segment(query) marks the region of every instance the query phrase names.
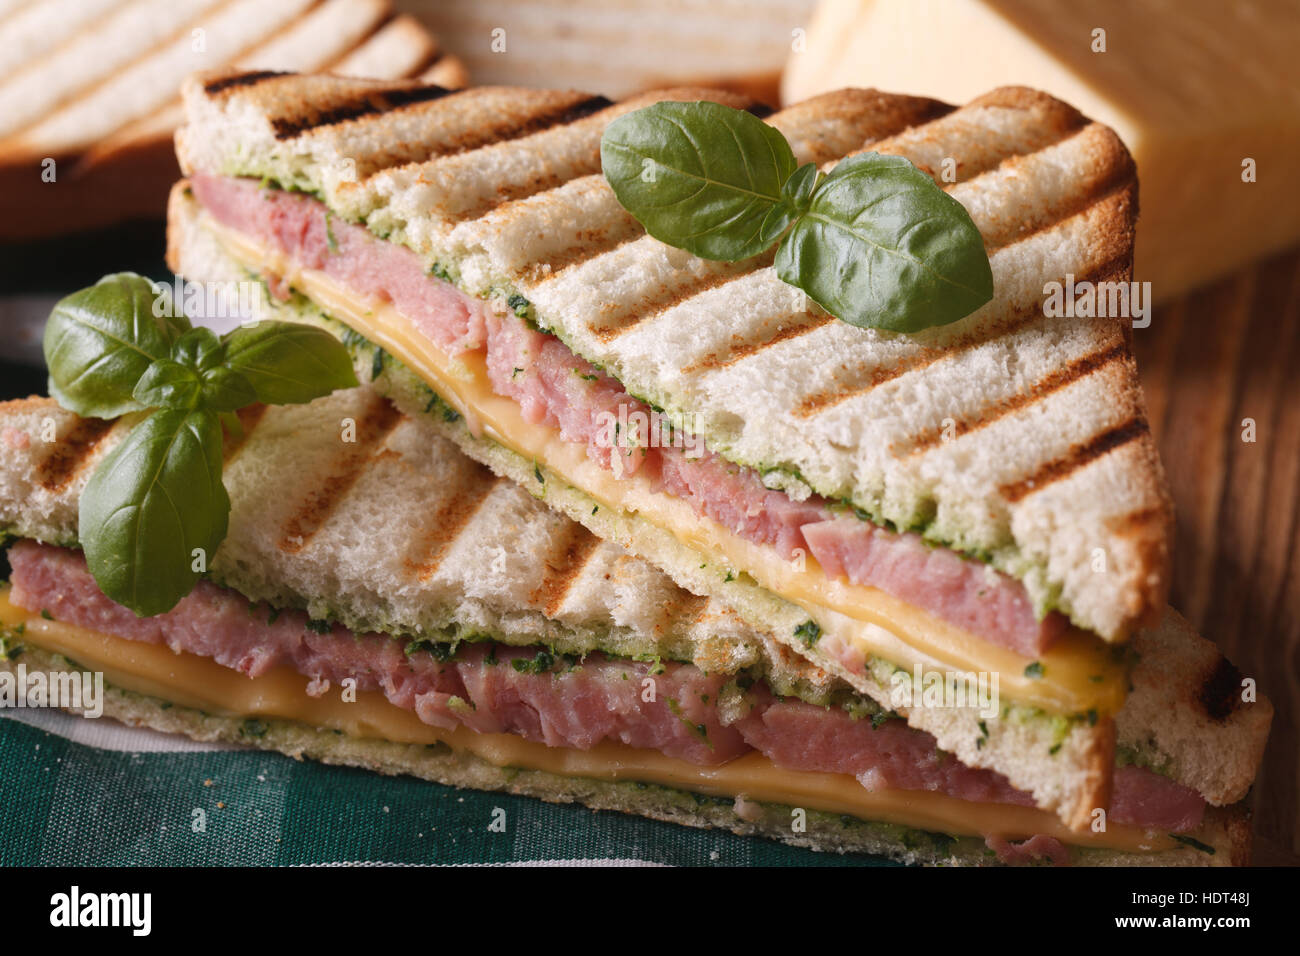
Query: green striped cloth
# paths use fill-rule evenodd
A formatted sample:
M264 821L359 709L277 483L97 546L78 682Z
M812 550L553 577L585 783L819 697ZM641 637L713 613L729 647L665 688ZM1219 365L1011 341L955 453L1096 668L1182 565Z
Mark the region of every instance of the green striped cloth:
M0 711L0 784L6 824L0 830L0 865L202 865L599 863L738 866L882 864L875 858L814 853L755 838L677 826L630 816L500 794L483 793L290 759L278 754L211 746L101 720L89 720L49 710ZM505 809L505 832L490 831L495 808Z

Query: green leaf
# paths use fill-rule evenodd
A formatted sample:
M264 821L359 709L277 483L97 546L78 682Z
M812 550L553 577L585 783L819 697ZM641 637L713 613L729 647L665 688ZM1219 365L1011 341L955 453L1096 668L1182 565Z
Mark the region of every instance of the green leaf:
M221 478L221 432L216 412L204 410L160 409L147 417L99 464L80 497L79 531L89 568L104 594L142 616L164 613L191 591L200 574L195 568L195 549L202 549L203 565L209 564L226 533L230 503Z
M802 214L808 210L813 192L823 179L816 165L810 162L798 168L782 186L782 201L794 214Z
M203 327L190 329L179 336L172 347L172 358L181 364L200 372L219 366L225 360L225 346L221 339L210 329Z
M268 404L292 404L309 402L337 389L358 386L358 381L346 348L331 334L313 326L267 320L250 327L240 327L225 335L226 365L241 374L254 391L258 400Z
M190 409L198 405L202 387L202 383L198 373L193 369L171 359L159 359L149 366L138 382L133 393L134 398L142 407L151 408L162 407L180 409Z
M735 261L762 253L788 224L789 215L772 211L782 206L782 187L797 167L793 152L781 132L749 113L711 102L660 102L617 118L604 132L601 144L602 169L620 203L657 239L704 258Z
M244 375L227 367L221 366L201 373L202 385L201 402L204 407L223 413L230 413L258 401L258 397L252 386Z
M164 316L170 305L164 290L146 278L132 273L121 273L105 277L93 286L67 296L56 304L45 326L43 346L46 363L50 371L49 392L64 407L83 416L110 418L142 408L132 395L138 381L153 362L168 356L177 324Z
M838 318L856 326L910 332L959 320L990 300L993 293L992 274L979 232L965 209L904 158L868 153L841 162L812 192L806 213L800 218L778 251L775 266L781 279L804 290L812 299Z

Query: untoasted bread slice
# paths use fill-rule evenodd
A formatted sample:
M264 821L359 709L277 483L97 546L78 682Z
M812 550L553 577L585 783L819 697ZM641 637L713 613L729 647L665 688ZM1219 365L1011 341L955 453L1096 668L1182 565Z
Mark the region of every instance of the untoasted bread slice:
M5 203L0 208L0 239L38 236L101 226L125 218L160 215L175 167L171 137L183 118L179 97L180 80L192 70L227 64L240 70L330 70L385 79L412 76L451 87L468 82L462 63L442 51L437 40L409 16L393 16L390 0L261 0L222 4L216 0L102 0L81 5L48 34L62 40L41 56L29 55L0 81L0 175ZM25 34L58 13L56 3L38 17L31 8L0 24L0 36Z

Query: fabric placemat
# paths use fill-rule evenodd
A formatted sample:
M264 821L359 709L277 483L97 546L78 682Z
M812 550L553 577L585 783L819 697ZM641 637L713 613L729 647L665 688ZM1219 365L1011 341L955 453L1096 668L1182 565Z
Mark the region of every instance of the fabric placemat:
M101 719L91 720L49 710L0 711L0 798L5 808L0 833L0 865L100 865L593 864L698 866L891 865L874 857L820 853L720 831L681 827L614 812L594 812L577 805L553 805L531 798L450 788L407 777L388 777L350 768L332 767L261 751L206 745ZM496 808L505 810L505 832L490 831Z

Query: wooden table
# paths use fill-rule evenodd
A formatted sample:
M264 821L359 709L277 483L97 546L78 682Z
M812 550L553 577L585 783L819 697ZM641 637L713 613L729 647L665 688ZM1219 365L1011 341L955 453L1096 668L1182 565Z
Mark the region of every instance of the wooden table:
M1276 711L1267 753L1254 790L1257 863L1300 862L1300 610L1300 248L1175 301L1154 307L1150 328L1134 330L1134 346L1147 397L1150 422L1158 441L1178 512L1171 601L1272 699ZM1246 418L1255 422L1255 442L1243 441Z

